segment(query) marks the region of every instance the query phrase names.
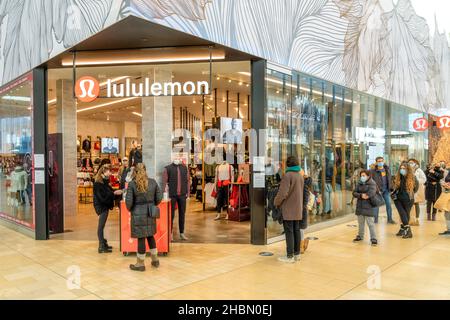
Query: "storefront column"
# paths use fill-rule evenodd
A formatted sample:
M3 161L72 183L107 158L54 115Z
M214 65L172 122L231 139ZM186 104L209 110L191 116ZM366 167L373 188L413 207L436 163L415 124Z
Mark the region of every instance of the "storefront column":
M173 115L172 97L146 97L142 99L142 113L143 117L142 122L143 156L143 161L146 166L149 176L155 179L161 186L162 182L162 175L164 167L171 163ZM163 83L172 81L172 73L170 69L162 68L156 68L144 75L155 82Z
M62 134L63 167L59 169L63 176L64 193L63 198L64 216L75 216L77 213L77 134L77 108L75 99L73 95L73 82L66 80L57 80L56 89L57 102L56 106L57 120L57 128L56 132Z
M121 144L121 152L124 156L128 157L128 154L126 154L126 138L133 138L138 139L139 136L138 131L138 125L134 122L125 121L124 123L123 121L122 134L123 140Z
M265 80L266 76L266 60L260 60L258 61L253 61L251 66L252 70L251 83L252 83L251 98L251 110L252 128L258 133L258 156L265 156L266 152L265 132L260 130L265 130L266 104L267 106L266 84ZM250 193L251 215L251 243L255 245L265 245L267 242L267 233L265 207L265 188L254 188L253 179L251 179Z
M33 71L33 151L35 156L40 155L44 157L44 167L37 168L35 163L35 173L41 171L41 175L45 179L42 181L37 181L35 177L34 196L35 224L35 240L46 240L49 238L48 225L48 205L47 201L48 197L48 179L46 174L47 170L47 163L46 158L47 152L46 148L47 144L47 97L46 74L46 70L43 68L38 68Z

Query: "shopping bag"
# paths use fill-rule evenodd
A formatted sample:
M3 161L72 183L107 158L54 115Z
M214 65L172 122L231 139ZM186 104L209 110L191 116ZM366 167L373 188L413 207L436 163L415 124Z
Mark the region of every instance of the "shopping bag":
M434 206L435 209L445 211L450 212L450 193L446 192L442 192L440 197L439 198L436 202Z
M211 192L211 197L216 198L217 198L217 193L216 189L212 189L214 190Z

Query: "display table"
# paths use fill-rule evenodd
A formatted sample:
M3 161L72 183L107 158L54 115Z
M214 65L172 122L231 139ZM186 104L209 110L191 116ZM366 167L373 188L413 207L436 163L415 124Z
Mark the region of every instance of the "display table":
M93 186L78 186L78 188L79 202L83 204L88 204L93 203Z
M159 205L160 211L160 219L157 220L157 232L154 237L157 245L158 253L164 255L168 255L170 248L171 222L170 215L171 209L170 201L164 201ZM120 201L120 251L126 256L132 253L136 253L137 251L138 240L131 237L131 214L128 210L124 201ZM149 252L148 242L145 249Z

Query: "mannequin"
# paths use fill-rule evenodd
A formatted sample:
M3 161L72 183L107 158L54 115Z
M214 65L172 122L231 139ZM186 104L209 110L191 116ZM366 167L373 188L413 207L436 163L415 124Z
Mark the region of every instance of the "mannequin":
M222 211L225 206L228 206L230 185L234 180L234 170L233 166L228 163L225 159L216 169L215 179L215 183L217 194L217 214L215 220L220 220L222 215ZM226 215L226 220L228 220L228 212Z
M130 152L129 159L129 163L130 167L134 167L138 164L143 162L142 152L136 140L133 140L132 143L132 149Z
M180 236L181 240L188 240L185 234L185 222L186 204L190 189L190 182L189 171L186 165L182 163L182 161L178 159L174 159L172 163L165 167L163 174L163 189L167 191L171 200L172 216L172 225L175 218L175 209L178 205L179 225Z

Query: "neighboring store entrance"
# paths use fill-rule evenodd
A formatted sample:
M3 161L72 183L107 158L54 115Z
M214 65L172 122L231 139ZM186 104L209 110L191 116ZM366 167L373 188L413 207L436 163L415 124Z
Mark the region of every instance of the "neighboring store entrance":
M53 238L72 240L96 240L98 219L93 206L93 182L100 165L111 164L113 174L109 181L115 189L122 189L121 179L128 166L134 161L133 156L137 149L141 154L150 177L155 178L164 190L166 167L178 161L187 167L188 177L180 182L187 185L188 191L184 224L188 243L250 243L250 170L248 148L243 131L251 127L250 96L250 62L195 62L160 65L125 65L114 66L92 65L86 66L81 63L75 69L68 65L64 68L48 70L48 139L50 184L49 215L50 232ZM120 232L120 202L122 198L118 195L115 208L110 212L104 235L109 241L118 241ZM225 166L233 183L219 197L224 197L222 214L218 217L217 200L213 196L218 174L223 174ZM153 83L161 83L163 92L165 83L176 85L181 83L181 94L155 96ZM174 242L180 242L179 222L179 206L174 221ZM83 83L85 92L76 92L80 79L85 80L93 79L97 82L92 88L88 82ZM147 97L132 96L134 91L139 89L141 84L144 91L148 88L152 94ZM239 139L227 139L227 131L238 132ZM183 87L187 83L194 83L191 87ZM204 90L208 83L208 92L198 90ZM106 59L103 51L101 59ZM80 99L80 94L87 99Z

